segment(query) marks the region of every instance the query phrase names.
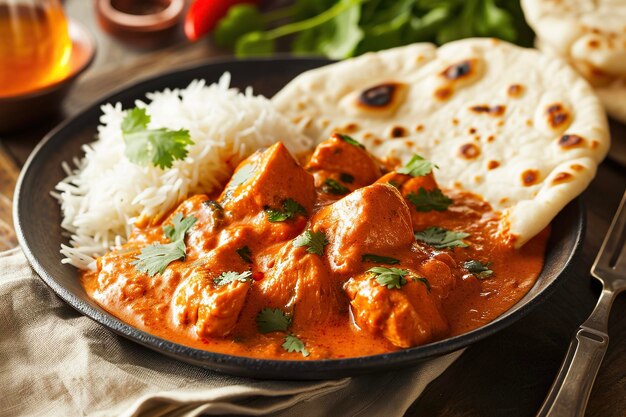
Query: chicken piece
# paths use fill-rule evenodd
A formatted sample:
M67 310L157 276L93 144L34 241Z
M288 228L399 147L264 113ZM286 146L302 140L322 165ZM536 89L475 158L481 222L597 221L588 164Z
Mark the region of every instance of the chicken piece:
M310 327L312 323L321 323L327 320L331 315L347 311L347 306L342 289L342 283L335 280L319 255L308 253L305 247L295 247L288 243L280 251L276 257L274 265L265 274L265 278L260 283L259 290L266 305L275 308L279 308L289 311L293 311L293 326L297 329L300 325Z
M328 193L326 181L330 179L337 181L344 187L351 191L373 183L381 174L379 166L372 156L363 148L345 141L338 134L334 134L331 138L319 144L316 148L306 168L314 174L316 187L321 188L324 192ZM334 189L335 194L340 194Z
M172 307L174 323L182 326L193 324L197 335L204 338L215 337L223 337L229 334L233 329L243 308L251 285L249 280L244 282L237 280L221 286L216 285L214 279L219 276L203 269L197 269L194 273L178 287L173 297Z
M447 321L441 312L436 297L430 293L427 286L422 282L408 278L407 283L399 289L395 288L390 289L378 283L371 274L365 273L350 279L345 286L345 291L349 298L355 320L360 327L374 334L381 334L394 345L403 348L425 344L443 337L447 334L449 327Z
M438 188L438 184L435 180L433 173L432 172L426 175L415 177L411 177L407 181L403 183L400 189L403 195L406 195L411 192L418 193L421 187L427 191L431 191Z
M344 198L320 210L311 220L313 231L324 231L329 242L326 248L331 268L337 273L353 273L358 271L361 264L362 255L388 253L396 249L406 249L410 247L414 240L410 211L405 201L395 187L385 184L375 184L354 191Z
M229 218L238 220L255 214L267 208L283 209L286 200L291 199L302 205L308 214L312 211L316 196L313 177L300 166L282 143L278 142L265 150L256 152L240 164L226 187L219 200Z

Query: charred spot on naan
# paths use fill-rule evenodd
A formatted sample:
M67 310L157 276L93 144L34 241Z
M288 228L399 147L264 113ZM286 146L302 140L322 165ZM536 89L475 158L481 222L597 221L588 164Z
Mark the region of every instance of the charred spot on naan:
M551 183L553 185L557 185L563 183L565 183L571 181L574 177L571 173L565 172L559 172L552 178Z
M545 111L547 117L548 125L554 130L561 130L567 128L571 122L572 119L570 111L561 103L553 103L548 106Z
M474 113L481 114L485 114L496 117L504 114L506 110L506 106L502 105L492 105L482 104L480 105L475 105L470 107L469 110Z
M457 89L471 84L478 80L482 75L484 66L482 60L478 58L469 58L452 64L448 66L438 74L439 82L440 86L435 89L434 94L435 98L440 101L444 101L449 99Z
M565 134L559 138L558 143L559 146L564 149L570 149L585 146L585 139L579 135L571 134Z
M488 170L492 170L497 168L500 166L500 162L499 162L495 160L489 160L487 164L487 168Z
M397 125L398 126L392 126L389 130L389 136L392 138L399 138L403 137L408 136L408 131L405 127Z
M391 81L374 85L354 94L351 100L353 108L359 112L363 112L369 115L381 115L388 116L394 113L402 103L406 97L408 85L404 83Z
M534 169L528 169L524 171L523 171L521 175L521 181L524 186L531 186L539 183L540 181L540 174L538 170Z
M479 147L475 144L471 143L468 143L461 145L458 152L461 157L469 160L477 158L480 154L481 152L480 147Z
M523 85L519 84L513 84L508 87L507 91L507 95L510 97L514 98L518 98L522 96L525 90Z

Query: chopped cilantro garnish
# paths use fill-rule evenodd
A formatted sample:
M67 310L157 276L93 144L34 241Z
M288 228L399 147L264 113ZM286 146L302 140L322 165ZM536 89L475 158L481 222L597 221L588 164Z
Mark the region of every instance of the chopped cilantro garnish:
M396 172L403 174L409 175L413 177L417 177L424 176L432 172L433 167L437 167L436 165L420 156L420 155L415 154L407 164L405 167L399 168Z
M305 357L309 356L310 352L306 348L303 342L295 335L290 333L286 335L285 340L282 346L287 352L299 352Z
M324 181L322 188L323 192L330 194L341 195L347 194L350 190L339 182L331 178L329 178Z
M451 231L438 227L429 227L421 231L415 233L415 238L424 243L439 249L444 248L465 247L469 246L462 240L470 235L468 233L462 232Z
M241 258L244 262L248 263L252 263L252 259L251 258L252 254L250 249L248 246L244 246L236 250L236 252Z
M493 271L488 267L492 264L489 262L484 264L479 261L475 260L472 260L464 262L463 267L479 279L487 279L493 275Z
M287 315L284 311L278 308L274 309L269 308L265 308L259 312L256 318L258 331L263 334L278 331L287 331L291 323L291 316Z
M229 284L233 282L238 281L243 283L251 281L252 271L245 271L241 273L236 272L232 271L226 271L228 272L223 272L216 278L214 278L214 284L219 287Z
M283 210L270 208L265 209L269 222L282 222L294 218L297 214L301 214L306 216L306 209L296 201L292 199L286 199L283 203Z
M405 277L410 273L406 270L396 268L378 267L374 267L367 270L367 272L373 273L376 277L376 281L382 286L386 286L389 290L394 288L399 289L408 282Z
M339 177L339 178L342 182L350 184L351 183L354 181L354 176L351 175L347 173L341 173Z
M397 264L401 261L399 260L391 257L381 256L373 254L366 254L362 255L362 261L365 262L379 263L391 265Z
M194 144L190 137L189 131L184 129L176 130L171 130L166 128L150 129L147 127L151 119L144 108L135 108L128 111L121 124L122 135L126 144L125 151L126 157L132 162L139 165L146 165L151 164L162 169L171 168L174 160L182 160L187 156L188 152L186 148L189 145Z
M351 137L347 135L338 133L336 136L343 141L347 143L362 149L365 149L365 146Z
M406 197L413 205L417 211L421 212L436 211L443 211L447 210L448 206L452 204L453 201L442 193L440 189L433 189L432 191L428 191L423 188L420 188L417 193L410 192Z
M177 213L172 219L172 225L168 225L161 227L166 237L170 239L173 242L183 238L185 234L197 220L195 217L191 216L184 218L182 213Z
M324 232L321 231L315 232L308 230L293 240L293 245L296 247L300 247L307 246L307 253L311 253L323 256L324 246L329 243L325 236Z
M257 326L259 332L264 334L274 332L286 332L292 323L292 317L279 308L273 309L269 308L265 308L260 311L256 318ZM299 352L305 357L309 355L309 353L304 344L298 337L291 333L288 333L285 337L282 347L288 352Z
M429 281L426 278L422 277L417 277L416 280L423 283L426 286L427 292L431 293L431 285Z
M186 234L196 221L196 217L190 216L184 219L181 213L177 213L172 220L172 226L168 225L163 227L163 231L166 237L170 239L171 243L161 244L155 244L144 247L139 254L131 263L140 272L146 273L151 276L162 273L170 263L176 260L184 259L186 255L186 246L184 240Z

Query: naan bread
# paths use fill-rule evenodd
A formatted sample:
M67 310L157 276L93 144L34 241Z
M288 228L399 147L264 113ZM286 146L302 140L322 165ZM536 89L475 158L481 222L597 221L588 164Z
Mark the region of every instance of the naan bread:
M482 196L505 215L503 230L517 236L516 245L520 246L542 230L565 205L583 191L595 175L597 165L605 156L609 146L609 135L605 113L589 85L562 61L545 56L535 50L526 49L492 39L468 39L447 44L439 48L427 43L416 44L362 56L303 73L282 89L272 100L280 111L305 127L305 133L318 142L337 131L351 135L379 157L396 159L405 164L415 152L435 162L441 168L434 173L443 188L462 188Z
M608 113L616 119L626 123L626 1L622 0L523 0L522 4L527 21L537 34L537 45L540 49L554 53L567 61L594 86Z

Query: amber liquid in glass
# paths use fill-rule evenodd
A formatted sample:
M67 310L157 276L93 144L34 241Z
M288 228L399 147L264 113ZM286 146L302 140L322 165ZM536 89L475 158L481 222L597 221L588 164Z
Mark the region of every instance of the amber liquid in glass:
M69 60L72 46L65 17L59 1L34 1L19 3L10 0L7 2L0 0L0 96L10 96L38 89L61 79L69 72Z

